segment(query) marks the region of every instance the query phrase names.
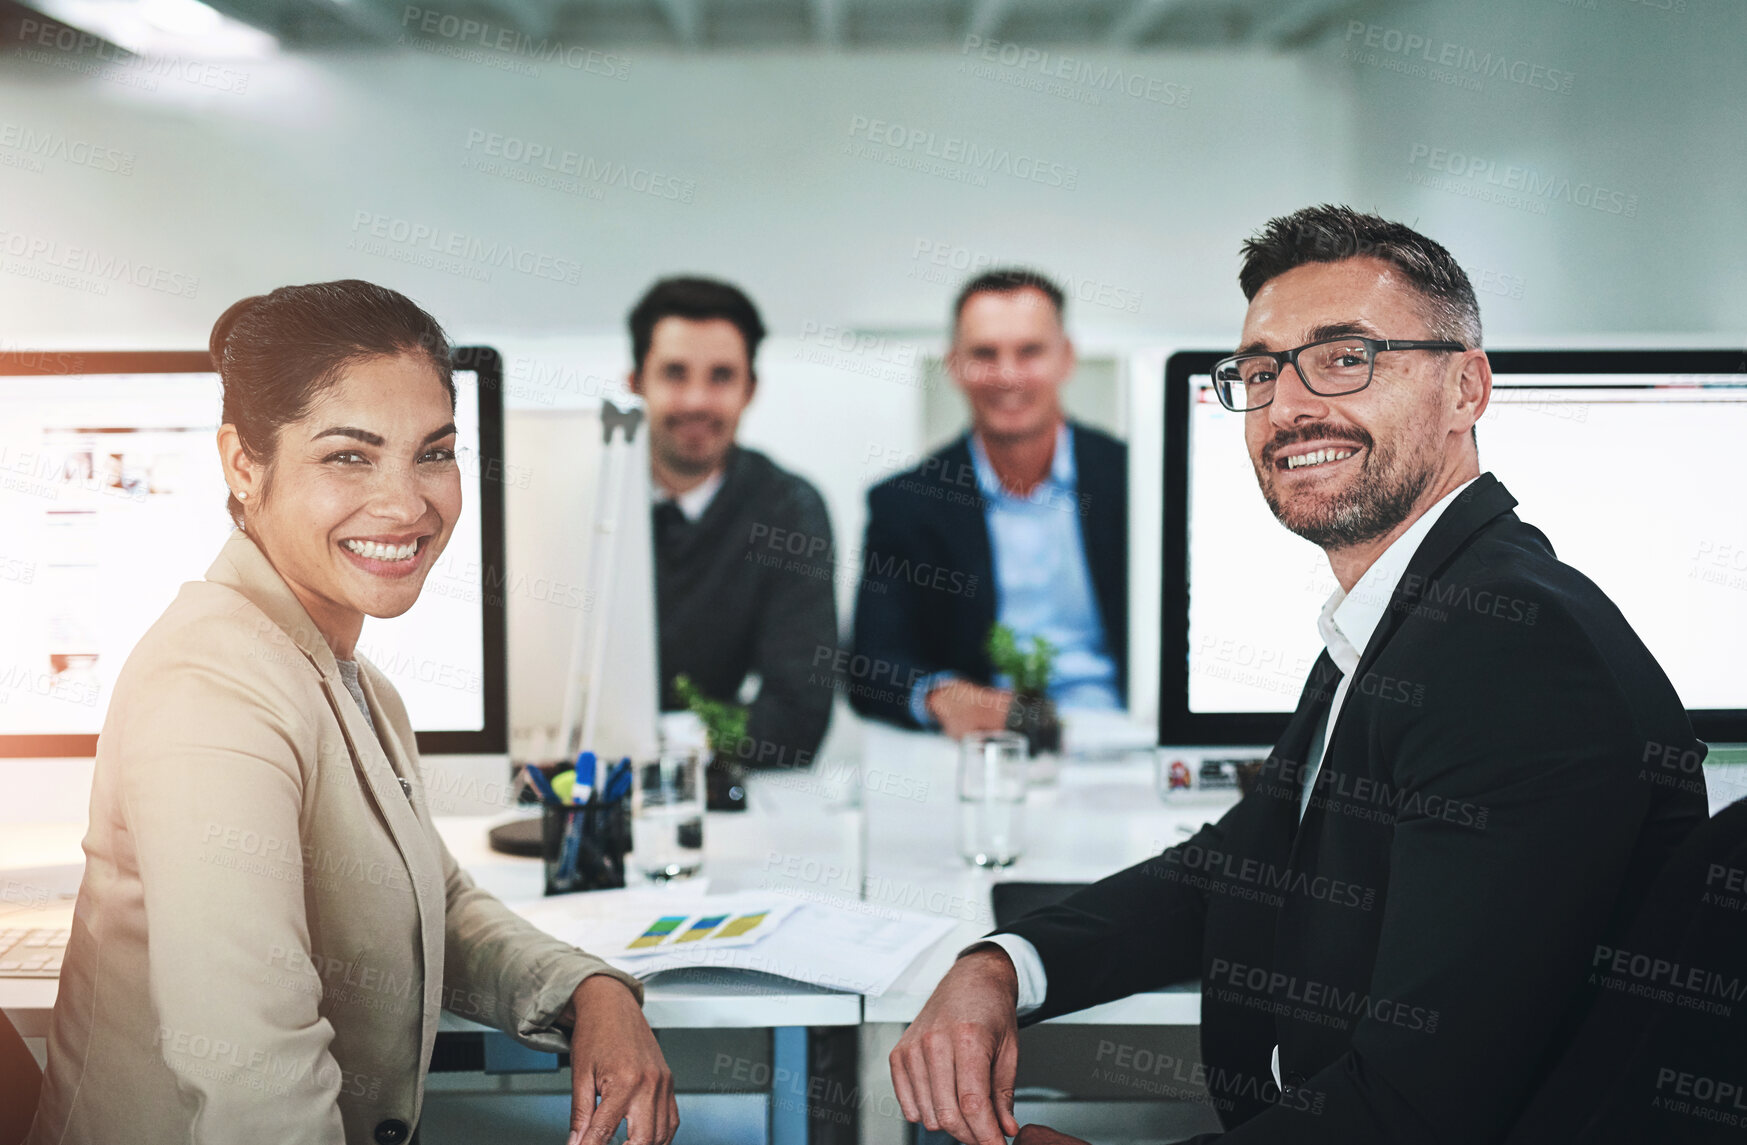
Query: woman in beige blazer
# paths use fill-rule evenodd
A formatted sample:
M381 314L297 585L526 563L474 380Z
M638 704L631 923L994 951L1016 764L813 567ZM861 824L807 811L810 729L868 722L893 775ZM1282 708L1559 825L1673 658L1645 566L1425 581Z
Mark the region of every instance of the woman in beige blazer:
M402 1143L414 1133L441 1009L497 1026L530 1047L573 1055L572 1141L603 1142L627 1119L632 1143L668 1143L678 1124L670 1074L642 1013L638 982L522 921L461 872L433 827L408 714L388 679L354 652L364 617L404 614L449 538L462 505L447 340L437 323L402 295L358 280L284 288L234 305L215 326L210 347L225 387L219 447L236 528L201 582L189 582L130 654L112 694L97 752L84 877L61 979L32 1145Z

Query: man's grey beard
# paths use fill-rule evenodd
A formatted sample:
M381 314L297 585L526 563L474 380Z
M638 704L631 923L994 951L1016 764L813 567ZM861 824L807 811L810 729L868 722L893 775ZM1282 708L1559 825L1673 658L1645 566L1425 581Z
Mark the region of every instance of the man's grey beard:
M1434 475L1431 466L1410 470L1398 462L1394 448L1378 449L1373 440L1368 442L1357 483L1333 505L1289 520L1272 482L1273 466L1267 465L1268 476L1259 481L1269 509L1289 530L1327 551L1352 547L1382 537L1406 520Z

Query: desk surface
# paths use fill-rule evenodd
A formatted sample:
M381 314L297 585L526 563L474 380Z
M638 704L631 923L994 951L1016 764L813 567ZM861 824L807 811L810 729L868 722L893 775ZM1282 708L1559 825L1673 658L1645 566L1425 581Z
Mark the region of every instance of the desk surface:
M779 789L750 796L748 811L709 813L705 826L705 868L712 892L791 889L769 859L780 842L787 852L804 853L822 866L858 868L861 812L805 792ZM766 975L714 969L700 969L659 974L646 985L644 1013L654 1028L764 1028L784 1026L853 1026L861 1021L861 997ZM488 847L487 830L502 819L438 818L437 826L455 859L481 887L508 903L540 898L544 886L541 861L501 855ZM445 1014L444 1029L485 1029Z
M914 1018L959 951L994 928L989 889L999 880L1089 882L1158 853L1223 814L1235 800L1235 792L1181 792L1164 801L1157 795L1151 755L1106 761L1067 760L1056 785L1032 789L1026 805L1026 850L1014 865L998 873L972 867L958 853L957 744L935 735L870 726L865 741L866 768L879 773L881 782L864 784L863 805L867 835L865 899L902 908L924 910L958 919L956 928L915 963L887 994L864 1001L864 1021L906 1023ZM1199 993L1194 983L1091 1008L1055 1021L1082 1024L1175 1025L1199 1022Z
M861 811L791 784L757 795L746 813L710 813L705 828L706 872L713 890L784 889L791 884L769 857L779 853L808 855L811 869L846 869L860 876ZM861 997L764 975L702 970L662 974L646 986L645 1014L656 1028L766 1028L782 1026L854 1026L861 1021ZM438 817L438 829L457 861L482 887L509 903L541 897L543 878L540 860L504 856L489 849L487 830L503 818ZM0 869L82 863L83 823L10 824L0 835ZM45 1037L58 988L56 979L0 979L0 1007L25 1037ZM3 913L6 925L67 926L73 906L64 902ZM442 1030L475 1030L487 1028L444 1014Z
M771 977L719 970L676 971L648 983L645 1012L656 1028L833 1026L912 1020L959 950L993 928L989 891L996 880L1090 881L1163 850L1221 814L1235 798L1229 793L1180 793L1167 802L1156 796L1151 757L1067 761L1057 785L1032 790L1027 807L1028 844L1024 856L1005 872L991 873L967 865L957 851L956 744L941 737L868 725L860 765L754 776L749 783L749 811L708 815L705 870L713 891L763 890L792 893L810 900L859 900L954 919L957 926L917 961L884 996L868 999ZM511 903L539 897L542 880L540 862L491 852L485 832L501 818L439 817L436 825L456 859L484 889ZM0 835L0 869L81 862L82 823L11 824ZM1190 985L1110 1003L1058 1021L1098 1024L1195 1024L1199 1017L1199 993ZM54 980L0 979L0 1006L28 1037L44 1034L58 987ZM32 914L8 913L7 924L67 925L72 905L59 902ZM444 1030L483 1028L445 1014Z

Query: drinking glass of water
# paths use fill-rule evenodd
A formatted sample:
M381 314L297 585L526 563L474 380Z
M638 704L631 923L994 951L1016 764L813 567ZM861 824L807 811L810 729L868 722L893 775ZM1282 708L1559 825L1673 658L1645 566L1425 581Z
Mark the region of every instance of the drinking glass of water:
M637 763L632 795L632 860L647 879L659 882L688 878L698 873L702 867L705 800L703 754L697 747L671 747L663 750L658 757Z
M961 739L958 781L960 816L960 850L966 861L981 867L1006 867L1018 860L1024 847L1024 808L1029 779L1029 765L1025 738L1015 732L997 732L973 733Z

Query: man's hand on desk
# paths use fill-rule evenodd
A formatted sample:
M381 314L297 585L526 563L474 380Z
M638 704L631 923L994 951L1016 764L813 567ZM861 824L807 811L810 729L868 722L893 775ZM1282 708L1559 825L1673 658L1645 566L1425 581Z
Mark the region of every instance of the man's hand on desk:
M1013 698L1011 691L977 684L954 678L934 688L927 695L926 706L948 737L957 738L973 732L1002 730L1005 726Z
M672 1075L632 991L612 976L597 974L584 979L573 994L570 1010L574 1015L571 1048L573 1099L569 1145L605 1145L622 1121L628 1122L628 1145L669 1145L679 1125Z
M1006 951L989 944L973 950L956 961L894 1048L889 1058L896 1095L907 1121L923 1123L929 1130L943 1130L967 1145L1006 1145L1006 1138L1020 1132L1013 1110L1017 1058L1017 974Z

